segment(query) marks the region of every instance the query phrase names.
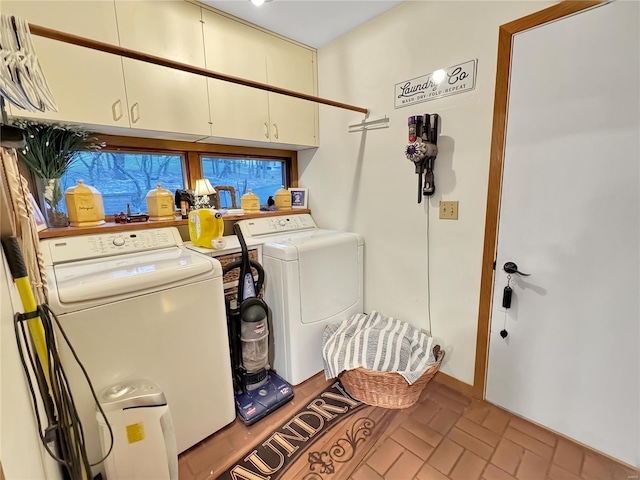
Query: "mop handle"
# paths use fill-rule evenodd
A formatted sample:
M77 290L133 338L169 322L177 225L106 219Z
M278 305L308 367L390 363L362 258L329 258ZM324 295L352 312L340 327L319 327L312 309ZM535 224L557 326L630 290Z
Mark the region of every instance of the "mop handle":
M28 315L37 311L37 303L30 284L27 271L17 238L14 236L6 236L1 240L11 273L22 302L24 313ZM37 354L48 384L50 385L48 351L46 347L45 332L40 316L31 317L27 322Z

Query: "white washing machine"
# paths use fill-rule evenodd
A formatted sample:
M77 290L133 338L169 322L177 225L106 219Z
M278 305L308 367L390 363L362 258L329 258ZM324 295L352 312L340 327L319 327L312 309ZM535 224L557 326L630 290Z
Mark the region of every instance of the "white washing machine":
M178 453L184 451L234 420L235 412L222 281L222 269L219 262L186 249L176 227L163 228L42 240L41 245L49 286L49 305L56 314L72 345L87 371L97 393L107 386L133 379L146 378L158 384L166 396L173 420ZM64 341L58 333L58 346L61 358L83 425L90 463L94 463L102 457L93 398L81 372Z
M324 327L328 324L341 321L363 311L363 239L359 234L323 229L319 229L309 213L252 219L239 222L244 238L263 241L262 262L266 274L265 289L265 302L271 307L274 333L274 371L295 386L324 369L321 344Z

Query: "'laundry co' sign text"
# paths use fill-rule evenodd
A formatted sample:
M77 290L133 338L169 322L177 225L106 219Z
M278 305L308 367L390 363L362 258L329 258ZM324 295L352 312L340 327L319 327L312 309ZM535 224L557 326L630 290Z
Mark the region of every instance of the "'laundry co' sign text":
M476 76L477 60L475 59L465 63L439 70L423 76L401 82L395 85L395 96L394 100L395 108L399 108L414 104L423 102L472 90L475 88Z

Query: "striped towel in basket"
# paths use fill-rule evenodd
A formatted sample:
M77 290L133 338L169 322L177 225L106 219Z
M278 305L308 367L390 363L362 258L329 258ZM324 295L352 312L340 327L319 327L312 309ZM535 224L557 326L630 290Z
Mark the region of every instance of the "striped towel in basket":
M342 371L362 367L369 370L384 372L396 372L402 375L410 385L420 378L425 371L436 362L432 351L433 339L408 323L391 317L385 317L374 311L368 314L357 314L341 323L327 325L323 333L323 354L326 379L337 377Z

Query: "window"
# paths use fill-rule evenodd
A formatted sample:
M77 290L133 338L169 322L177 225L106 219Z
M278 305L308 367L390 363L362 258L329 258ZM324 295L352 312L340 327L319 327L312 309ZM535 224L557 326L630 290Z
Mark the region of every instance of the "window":
M231 186L235 190L237 206L240 206L240 199L249 189L260 198L260 205L266 205L269 196L274 196L276 191L286 184L286 165L284 160L263 159L255 158L214 157L201 155L203 178L207 178L215 186ZM231 203L221 191L220 198L220 206L231 208Z
M146 195L160 183L164 189L174 192L178 189L193 189L198 178L206 178L215 186L231 186L235 190L237 206L240 207L240 197L250 189L259 196L262 206L282 186L297 186L297 153L293 151L149 139L103 135L99 138L106 143L106 148L99 152L81 152L61 180L63 191L77 184L77 180L82 179L85 184L95 187L102 195L106 217L125 211L128 203L132 213L147 212ZM220 191L220 206L231 208L231 201L227 192Z
M132 213L147 211L146 196L149 191L156 188L159 182L164 189L174 192L178 189L184 189L186 185L185 179L183 155L160 153L100 151L102 152L80 152L69 169L61 179L62 189L66 189L77 184L77 179L82 179L84 183L98 189L102 195L105 215L112 215L127 211L128 204Z

